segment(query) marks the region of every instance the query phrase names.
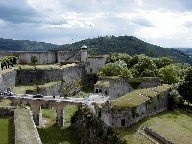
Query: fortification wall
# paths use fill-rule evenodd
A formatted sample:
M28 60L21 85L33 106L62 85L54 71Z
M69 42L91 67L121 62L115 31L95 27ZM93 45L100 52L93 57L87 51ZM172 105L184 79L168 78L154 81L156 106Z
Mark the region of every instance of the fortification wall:
M0 88L4 90L6 90L6 89L11 87L15 85L16 79L16 69L15 71L14 69L10 71L5 73L1 73L0 76Z
M16 82L19 84L37 84L35 83L39 84L43 84L47 83L51 81L58 81L62 79L62 69L44 69L46 70L40 69L18 69L17 72Z
M104 56L100 57L88 57L87 61L87 65L86 70L88 74L93 73L97 74L102 68L106 63L107 61L107 56Z
M160 86L161 85L161 81L160 78L156 77L144 77L140 79L144 82L140 82L142 83L137 87L140 88L146 88Z
M59 64L60 62L71 61L80 61L80 53L76 51L57 51L57 57Z
M167 110L168 102L168 90L167 90L162 93L151 98L150 100L146 101L135 107L121 107L123 108L117 107L119 108L114 107L110 107L109 103L108 105L107 103L101 110L101 118L108 126L115 127L128 127L136 123L142 119L144 118L158 113Z
M121 96L122 96L133 90L133 89L129 83L128 84L128 79L124 78L114 77L113 78L107 77L99 77L100 80L105 80L109 81L110 85L109 92L110 100L114 100Z
M60 95L61 87L61 82L59 82L55 84L48 87L40 87L39 89L39 93L43 95L49 96L53 96L53 95L57 96Z

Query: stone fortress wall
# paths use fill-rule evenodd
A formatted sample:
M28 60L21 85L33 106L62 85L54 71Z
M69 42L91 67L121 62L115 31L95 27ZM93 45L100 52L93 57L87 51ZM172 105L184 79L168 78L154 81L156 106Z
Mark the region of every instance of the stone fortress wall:
M168 97L169 93L167 89L166 91L165 91L159 95L159 94L154 97L150 98L150 100L144 102L135 107L121 107L115 108L111 107L110 103L105 103L101 110L100 108L101 117L100 117L108 126L115 127L128 127L132 125L142 119L149 116L154 115L160 112L167 110L168 102Z
M12 70L11 70L5 73L0 73L0 90L4 90L3 91L7 89L8 88L15 86L16 80L17 71L14 69Z
M107 81L109 82L109 86L108 88L106 87L95 85L94 88L95 93L96 91L104 95L106 95L107 92L110 97L110 100L114 100L130 92L135 89L130 85L129 79L125 78L115 77L99 77L99 80L102 81ZM138 89L142 88L146 88L160 86L161 84L161 80L157 77L143 77L139 79L141 80L141 81L137 88Z

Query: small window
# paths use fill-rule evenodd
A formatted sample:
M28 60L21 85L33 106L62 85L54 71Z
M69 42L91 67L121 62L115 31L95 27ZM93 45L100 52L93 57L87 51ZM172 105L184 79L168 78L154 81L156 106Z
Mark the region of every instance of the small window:
M99 93L102 93L102 89L99 89Z
M97 88L95 92L98 93L98 89Z
M121 122L121 126L125 126L125 119L122 119Z
M109 92L105 91L105 95L108 95L108 93Z

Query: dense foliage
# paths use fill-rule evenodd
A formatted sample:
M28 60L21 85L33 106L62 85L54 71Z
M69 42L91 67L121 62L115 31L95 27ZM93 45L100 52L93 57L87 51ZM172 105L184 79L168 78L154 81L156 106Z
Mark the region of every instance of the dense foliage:
M192 103L192 94L191 96L192 90L192 68L190 68L186 73L186 75L184 79L179 85L177 89L179 93L183 99L184 100L188 102L189 103L187 104Z
M17 64L17 61L18 57L14 56L8 56L1 58L0 62L1 64L1 68L3 71L4 67L9 68L10 64L13 68L13 65Z
M169 57L154 58L144 55L137 55L133 56L133 57L127 54L123 53L113 53L109 59L109 63L106 64L98 74L100 76L116 76L128 78L151 77L160 77L163 83L170 84L178 82L183 79L185 72L189 66L188 64L183 65L178 63L174 65L172 59L168 58Z
M131 36L121 36L117 37L113 36L107 36L105 37L101 37L90 39L88 39L73 43L74 44L67 44L60 47L59 48L59 49L68 50L79 50L82 45L84 45L88 46L89 53L94 54L102 54L115 53L113 52L120 53L126 53L132 56L136 55L137 54L144 54L151 57L169 57L172 59L176 62L188 63L192 64L192 60L189 56L178 50L174 49L164 48L154 45L150 44L139 39L135 37Z
M49 43L40 42L25 40L18 40L6 39L0 38L0 50L11 51L11 50L14 51L32 51L53 50L53 49L58 47L58 45L56 45Z

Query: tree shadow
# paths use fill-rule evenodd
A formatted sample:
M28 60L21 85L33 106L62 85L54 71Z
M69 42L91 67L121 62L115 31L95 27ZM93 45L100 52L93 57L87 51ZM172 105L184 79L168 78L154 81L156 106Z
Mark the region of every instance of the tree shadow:
M55 125L50 126L45 128L38 128L38 130L42 143L47 144L51 144L55 143L53 144L65 143L76 144L80 143L80 140L79 140L75 130L72 126L66 127L59 127Z

